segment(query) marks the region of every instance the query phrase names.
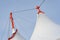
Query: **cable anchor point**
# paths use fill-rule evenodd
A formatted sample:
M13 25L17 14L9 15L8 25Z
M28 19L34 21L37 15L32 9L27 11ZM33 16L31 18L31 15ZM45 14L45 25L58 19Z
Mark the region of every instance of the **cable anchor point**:
M44 14L44 12L40 10L40 6L36 6L36 10L38 11L38 14Z

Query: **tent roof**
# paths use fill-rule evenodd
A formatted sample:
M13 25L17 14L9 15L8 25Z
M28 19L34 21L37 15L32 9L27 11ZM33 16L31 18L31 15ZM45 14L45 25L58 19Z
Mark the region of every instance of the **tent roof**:
M37 18L35 27L30 40L55 40L59 38L60 38L60 26L56 24L51 20L44 14L40 13L41 14L37 14Z

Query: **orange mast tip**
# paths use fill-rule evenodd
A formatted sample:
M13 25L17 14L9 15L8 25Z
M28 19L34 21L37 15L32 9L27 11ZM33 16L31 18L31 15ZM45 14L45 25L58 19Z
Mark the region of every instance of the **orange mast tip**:
M44 12L40 10L40 6L36 6L36 8L38 12L38 14L44 14Z
M10 12L10 21L12 18L12 12Z
M41 6L36 6L36 9L39 9L40 7Z
M10 12L10 15L12 15L12 12Z

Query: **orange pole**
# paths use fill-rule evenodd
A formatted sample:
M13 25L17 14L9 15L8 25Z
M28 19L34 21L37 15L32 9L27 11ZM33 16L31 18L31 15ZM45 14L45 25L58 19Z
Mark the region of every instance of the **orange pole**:
M10 18L12 25L12 29L14 29L14 21L12 16L12 12L10 12Z
M10 12L10 20L12 24L12 29L15 29L14 28L14 20L13 19L12 12ZM13 32L12 36L7 39L10 40L16 35L16 34L18 30L17 31L17 28L15 32ZM13 31L15 30L11 30Z

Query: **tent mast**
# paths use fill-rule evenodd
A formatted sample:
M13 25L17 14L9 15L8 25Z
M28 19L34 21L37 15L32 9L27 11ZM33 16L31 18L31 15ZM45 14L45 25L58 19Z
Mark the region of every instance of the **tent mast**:
M14 27L15 29L14 24L14 20L13 19L12 12L10 12L10 19L12 26L12 33L14 33L15 32Z
M12 25L12 29L14 29L14 21L12 16L12 12L10 12L10 18Z
M12 36L8 38L8 40L12 39L16 34L18 30L17 29L15 30L14 24L13 15L12 17L12 12L10 12L10 19L12 26Z

